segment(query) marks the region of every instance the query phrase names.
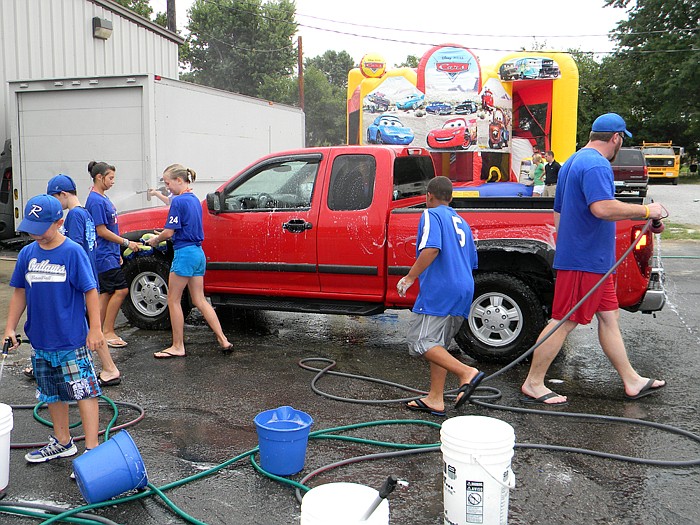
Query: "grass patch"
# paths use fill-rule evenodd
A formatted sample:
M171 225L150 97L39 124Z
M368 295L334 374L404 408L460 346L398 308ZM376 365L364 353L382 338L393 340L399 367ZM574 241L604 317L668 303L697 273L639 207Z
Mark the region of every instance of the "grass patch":
M671 223L665 223L665 229L661 235L661 240L700 240L700 226L675 223L669 222Z
M679 184L700 184L700 171L690 172L688 166L682 166L679 175Z

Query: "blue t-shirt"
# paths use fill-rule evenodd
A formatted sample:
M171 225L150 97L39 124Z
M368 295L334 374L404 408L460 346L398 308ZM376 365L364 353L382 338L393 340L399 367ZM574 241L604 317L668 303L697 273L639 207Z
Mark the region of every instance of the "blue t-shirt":
M615 222L596 218L588 208L594 202L615 199L614 179L610 162L596 150L591 148L584 148L570 157L560 169L553 210L560 213L560 217L554 263L554 268L604 274L612 267L615 261Z
M87 199L85 207L92 217L96 228L101 225L105 225L109 230L119 236L118 222L116 208L107 197L95 191L91 191ZM98 274L120 267L120 246L116 243L107 240L97 235L96 266Z
M173 247L176 250L184 247L193 245L200 246L204 238L202 220L202 206L196 195L188 191L174 197L169 208L169 214L164 228L175 230L172 237Z
M45 250L35 241L20 251L10 282L10 286L24 289L27 307L24 330L34 348L46 351L61 351L72 350L85 346L88 329L84 294L97 286L87 255L81 247L67 237L62 244L51 250Z
M477 252L470 227L467 222L448 206L442 205L424 210L419 224L417 243L417 257L424 248L437 248L441 252L419 277L420 290L412 311L416 313L443 317L449 315L468 317L474 290L473 270L477 268Z
M96 281L99 282L96 266L96 256L97 236L94 222L89 212L84 208L80 206L76 206L67 212L63 226L64 231L66 236L81 246L88 256L93 272Z

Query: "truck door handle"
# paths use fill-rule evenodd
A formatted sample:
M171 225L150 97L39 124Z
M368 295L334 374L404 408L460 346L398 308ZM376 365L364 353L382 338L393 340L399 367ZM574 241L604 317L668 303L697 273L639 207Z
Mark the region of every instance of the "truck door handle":
M283 229L284 229L292 233L301 233L307 230L312 229L312 224L309 222L307 222L303 219L292 219L287 222L283 223Z

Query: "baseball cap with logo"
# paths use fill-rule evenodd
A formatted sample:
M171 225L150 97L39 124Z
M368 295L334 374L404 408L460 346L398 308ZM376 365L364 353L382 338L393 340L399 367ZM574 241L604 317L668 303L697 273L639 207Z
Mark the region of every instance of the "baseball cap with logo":
M63 174L59 174L51 179L48 183L47 188L47 194L54 195L63 192L67 192L76 191L76 187L75 183L72 178L68 176Z
M626 128L626 124L623 118L619 115L615 113L607 113L598 117L594 122L591 129L594 132L623 132L631 139L632 135Z
M58 199L47 194L43 194L32 197L27 203L24 210L24 217L17 230L35 235L43 235L51 224L63 217L62 205Z

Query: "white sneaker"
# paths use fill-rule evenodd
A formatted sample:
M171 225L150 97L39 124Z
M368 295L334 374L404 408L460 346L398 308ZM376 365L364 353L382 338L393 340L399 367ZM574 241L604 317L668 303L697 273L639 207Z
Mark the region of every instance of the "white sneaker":
M35 450L26 454L25 457L26 461L33 463L37 463L49 461L54 459L73 456L77 453L77 448L74 443L72 437L67 445L60 444L56 438L52 434L49 438L49 443L40 449Z

